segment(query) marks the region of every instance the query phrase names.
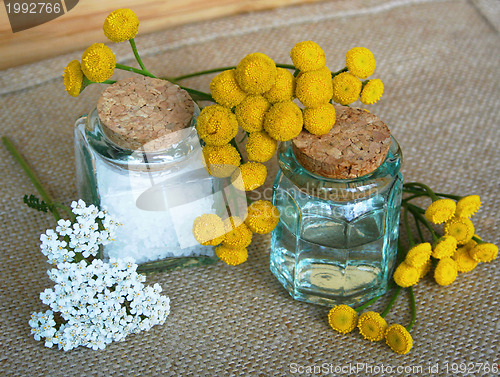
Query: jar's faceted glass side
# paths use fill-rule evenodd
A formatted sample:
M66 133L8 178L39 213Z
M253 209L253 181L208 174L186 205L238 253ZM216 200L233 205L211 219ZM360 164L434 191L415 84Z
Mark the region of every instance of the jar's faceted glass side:
M279 170L273 186L273 204L280 210L280 221L272 234L271 247L271 271L294 298L303 301L331 306L335 304L357 304L383 293L386 289L396 261L399 218L402 193L402 175L400 171L402 155L397 141L392 137L390 150L383 164L374 172L359 178L342 180L325 178L312 173L303 168L296 159L290 142L281 143L278 153Z
M156 270L200 264L209 264L217 261L212 248L199 245L192 235L192 226L194 218L204 213L213 213L216 201L221 200L221 195L216 186L217 182L208 174L202 163L200 142L194 124L196 115L191 126L181 131L180 140L168 149L150 152L129 150L113 143L104 133L95 108L88 115L77 120L75 127L75 149L77 173L77 185L80 197L88 203L92 203L108 209L123 225L117 229L116 241L105 246L102 256L106 259L110 257L133 257L143 271Z

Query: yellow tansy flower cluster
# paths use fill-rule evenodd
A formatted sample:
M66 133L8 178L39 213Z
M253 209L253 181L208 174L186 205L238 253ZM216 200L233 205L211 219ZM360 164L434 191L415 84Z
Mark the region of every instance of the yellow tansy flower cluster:
M432 251L431 243L421 243L414 246L408 251L404 261L397 267L394 273L393 278L397 285L405 288L417 284L419 280L427 273L430 266L429 264Z
M82 88L83 82L83 74L79 60L72 60L66 67L63 74L65 90L67 91L70 96L77 97L80 93Z
M436 262L434 272L434 278L437 284L444 286L452 284L460 273L470 272L481 262L490 262L498 256L498 247L494 244L481 241L475 233L475 228L470 218L481 207L481 201L479 195L470 195L461 198L457 201L448 198L438 199L434 195L434 200L425 211L425 219L434 224L443 224L443 231L444 235L440 237L436 236L431 255ZM411 261L418 259L414 252L414 248L409 251L405 260L395 271L394 276L396 283L404 287L413 282L419 281L415 278L415 271L411 270L408 266L418 267L419 263L412 263ZM429 271L431 263L426 261L425 274Z
M197 242L205 246L217 246L214 251L218 257L227 264L234 266L242 263L246 261L248 257L247 247L251 244L253 233L265 234L271 232L276 226L279 220L279 213L276 207L272 205L269 201L260 200L251 204L247 209L247 216L243 219L236 216L231 216L223 220L217 214L205 214L196 218L193 224L193 234Z
M335 123L336 118L335 113L335 109L329 101L333 98L333 90L332 75L330 70L326 66L326 59L325 54L319 45L311 41L304 41L296 44L291 50L290 55L295 67L300 71L297 76L295 92L296 96L305 107L303 115L303 120L304 128L309 132L316 135L322 135L328 133Z
M97 83L102 82L108 79L113 75L116 65L116 58L111 49L102 43L95 43L87 48L84 52L81 59L81 68L85 76L90 80Z
M409 352L413 345L412 337L407 329L401 325L397 324L388 325L385 319L379 313L372 311L363 312L359 317L356 310L347 305L336 305L328 312L328 322L331 328L340 333L345 334L351 332L357 327L360 333L366 340L373 341L380 341L385 339L387 345L395 352L399 354L405 354Z
M81 63L77 60L71 61L64 70L64 85L67 92L72 96L77 97L82 90L88 85L92 83L102 83L109 79L113 74L116 67L116 58L111 49L102 43L95 43L84 51L81 59ZM116 9L108 15L103 24L103 32L108 39L113 42L123 42L127 40L133 40L138 31L139 23L137 15L130 9Z
M138 32L139 20L136 14L130 9L117 9L109 14L104 23L103 28L104 34L110 41L120 43L129 40L135 37Z
M227 144L220 146L206 145L203 149L204 164L208 172L213 176L221 178L228 177L232 174L237 167L240 166L241 156L235 147L229 144Z

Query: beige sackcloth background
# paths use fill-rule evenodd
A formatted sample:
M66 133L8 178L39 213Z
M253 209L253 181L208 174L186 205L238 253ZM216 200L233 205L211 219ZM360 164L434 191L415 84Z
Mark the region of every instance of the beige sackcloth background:
M48 265L39 250L39 234L55 224L50 216L25 208L21 196L36 191L2 145L0 149L1 172L0 297L0 376L248 376L270 376L293 375L296 367L341 366L365 362L368 366L423 367L423 371L404 375L430 375L427 368L437 363L442 377L451 363L499 363L499 260L478 266L473 272L461 274L450 287L439 287L429 275L415 287L418 315L412 334L415 347L404 357L393 353L384 342L369 343L356 332L340 336L327 323L328 308L299 302L292 299L269 271L270 236L256 236L249 250L249 260L241 266L216 265L151 275L147 279L148 284L159 283L171 300L171 313L166 323L95 352L83 347L67 352L47 348L32 338L28 322L31 312L46 310L38 294L52 285L46 274ZM136 38L148 69L160 75L174 76L215 67L237 64L245 54L260 51L281 63L290 63L289 50L300 40L314 40L324 48L330 70L343 68L345 51L354 46L370 47L378 61L374 77L383 79L386 90L381 101L369 108L388 124L404 151L404 181L424 181L439 191L481 195L483 206L473 220L480 237L499 245L500 128L500 2L496 0L452 1L409 0L340 0L236 16L179 27ZM104 86L95 85L85 90L76 100L64 92L61 74L66 63L81 56L79 52L0 72L0 135L9 135L56 198L65 203L77 198L73 150L73 125L76 117L87 112L95 103ZM408 297L402 294L386 320L405 325L409 322ZM120 63L132 63L132 54L126 44L112 45ZM211 76L184 81L185 85L207 91ZM270 187L276 173L276 160L271 161L266 186ZM367 372L363 369L351 375L395 376L399 373ZM373 307L380 311L387 301L383 299ZM458 375L489 375L484 372ZM129 77L127 72L114 77Z

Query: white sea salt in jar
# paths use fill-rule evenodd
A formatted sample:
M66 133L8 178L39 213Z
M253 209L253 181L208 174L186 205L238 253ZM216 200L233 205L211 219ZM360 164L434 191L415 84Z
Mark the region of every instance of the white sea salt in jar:
M216 182L205 170L202 160L202 150L195 126L198 108L186 92L168 81L139 76L118 82L108 87L101 96L96 107L87 115L77 120L75 127L75 145L78 189L80 197L86 201L100 206L114 215L123 224L118 229L115 241L103 248L103 257L133 257L138 264L150 265L152 270L163 265L177 266L181 264L206 264L218 260L214 258L198 258L194 261L182 258L166 264L155 262L174 257L186 257L213 256L213 249L198 244L192 234L192 225L195 218L206 213L214 213L214 202L220 199L215 187Z

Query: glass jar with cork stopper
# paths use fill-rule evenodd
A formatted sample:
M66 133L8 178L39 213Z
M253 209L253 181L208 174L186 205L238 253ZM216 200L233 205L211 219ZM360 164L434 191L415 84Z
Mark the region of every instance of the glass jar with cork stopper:
M139 76L115 82L105 90L89 114L77 120L75 127L75 145L78 189L80 197L88 203L96 204L113 214L123 224L118 229L115 240L102 249L102 258L118 257L133 257L143 272L201 264L209 264L217 261L212 249L198 245L192 234L192 225L195 218L205 213L214 213L214 204L217 199L216 181L209 175L203 165L202 150L195 126L199 109L188 94L177 86L167 81L148 77Z
M400 171L402 153L396 140L391 136L388 128L379 118L365 110L336 106L337 120L332 130L327 135L317 136L304 131L295 139L281 144L278 151L279 170L273 188L273 203L280 211L280 221L272 234L271 247L271 270L293 298L303 301L331 306L338 304L357 305L385 292L396 262L399 219L402 194L402 175Z

